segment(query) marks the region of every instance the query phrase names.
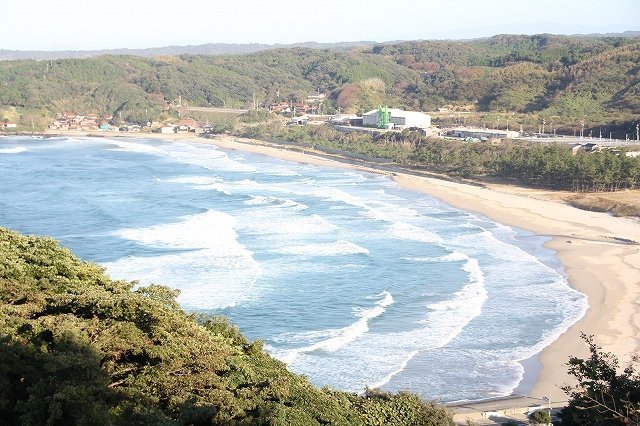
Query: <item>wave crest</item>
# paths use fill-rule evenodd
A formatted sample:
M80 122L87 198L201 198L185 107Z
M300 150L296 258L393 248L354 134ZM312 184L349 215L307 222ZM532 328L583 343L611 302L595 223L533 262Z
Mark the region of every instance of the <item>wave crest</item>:
M383 298L375 302L375 306L357 313L359 319L350 325L341 329L323 331L318 333L318 335L327 336L331 336L314 344L304 347L286 351L274 351L274 356L284 362L288 364L292 363L300 354L321 350L328 352L334 352L355 340L366 333L369 329L369 321L381 315L385 312L387 307L393 304L394 300L391 294L386 290L376 296Z
M14 147L12 148L0 148L0 154L15 154L27 151L28 150L24 147Z

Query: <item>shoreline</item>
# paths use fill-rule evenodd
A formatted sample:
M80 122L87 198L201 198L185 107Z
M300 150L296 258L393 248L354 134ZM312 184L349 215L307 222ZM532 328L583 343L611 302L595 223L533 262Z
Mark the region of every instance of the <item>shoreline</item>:
M537 235L552 238L544 246L554 251L559 258L571 286L587 297L588 307L585 315L572 325L555 340L534 357L519 362L526 366L524 376L517 388L528 387L526 382L531 382L530 397L550 397L552 401L566 401L568 397L558 386L575 383L567 372L566 364L571 356L588 357L588 347L580 337L581 332L595 335L595 341L606 351L615 353L623 366L639 348L640 317L635 306L640 299L640 288L632 288L640 282L640 250L640 245L628 241L640 242L640 223L631 219L613 217L607 214L582 210L558 202L538 199L500 191L496 189L383 170L372 167L318 157L312 152L297 152L285 150L261 141L221 137L213 139L199 139L198 142L209 143L221 148L256 153L291 161L351 169L389 175L402 187L430 195L454 207L481 214L499 223L530 231ZM541 368L536 372L529 371L533 365L539 364Z
M560 260L569 284L587 297L588 307L585 314L543 350L529 359L519 361L525 368L524 375L516 389L528 390L529 396L537 398L548 397L554 402L567 400L567 396L558 386L576 383L567 373L566 364L571 356L588 357L588 348L580 336L581 332L595 336L595 341L605 351L615 353L623 367L640 348L640 317L637 307L640 295L640 221L613 217L607 214L577 209L561 202L538 198L502 185L477 186L408 173L396 168L390 169L381 165L363 164L350 158L330 155L314 150L222 135L211 138L202 138L192 134L101 133L93 134L71 132L56 135L72 136L141 138L189 141L214 145L221 148L255 153L295 162L350 169L388 175L403 188L428 194L454 207L480 214L499 223L526 230L550 239L544 246L554 251ZM538 372L531 371L536 364L541 365Z

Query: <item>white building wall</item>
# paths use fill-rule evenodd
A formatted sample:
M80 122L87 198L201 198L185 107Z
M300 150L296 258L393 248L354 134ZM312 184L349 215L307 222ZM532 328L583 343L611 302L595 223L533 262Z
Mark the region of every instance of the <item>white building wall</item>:
M397 109L389 109L390 115L390 122L398 126L405 128L413 127L422 128L427 128L431 126L431 117L425 113L414 111L405 111ZM363 126L368 127L375 127L377 124L378 110L376 109L363 114Z
M374 110L367 113L363 114L363 126L368 127L376 127L377 123L377 115L378 111Z
M426 128L431 126L431 117L428 115L421 112L411 111L404 111L403 114L405 123L403 127L409 127Z

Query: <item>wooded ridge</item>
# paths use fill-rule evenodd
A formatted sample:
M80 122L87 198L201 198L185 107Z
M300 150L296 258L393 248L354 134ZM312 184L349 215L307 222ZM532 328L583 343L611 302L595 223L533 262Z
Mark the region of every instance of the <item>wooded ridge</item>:
M429 111L445 106L454 111L481 111L532 114L559 122L586 120L591 127L600 124L612 124L613 129L633 133L632 125L640 114L640 39L632 37L598 37L560 36L545 34L530 36L505 35L469 41L417 41L359 47L349 50L296 48L268 50L244 55L190 55L145 57L127 56L105 56L83 59L0 61L0 118L11 119L11 114L39 122L63 111L108 113L131 122L144 123L161 115L166 101L175 103L179 99L192 106L204 106L246 108L258 104L265 107L276 101L302 101L311 93L327 93L325 112L343 111L362 112L384 104L402 108Z

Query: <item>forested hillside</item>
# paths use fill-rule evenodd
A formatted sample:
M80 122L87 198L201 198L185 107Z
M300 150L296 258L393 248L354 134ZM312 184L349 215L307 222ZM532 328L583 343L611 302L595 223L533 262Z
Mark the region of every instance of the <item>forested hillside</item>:
M595 81L599 83L591 100L602 109L616 109L610 102L639 87L638 68L640 54L639 39L573 37L549 35L521 36L504 35L482 40L464 42L446 41L409 42L390 46L384 45L374 46L369 53L387 57L400 64L420 72L425 85L413 101L428 110L432 105L469 103L482 110L525 112L541 111L557 107L548 113L564 112L571 114L587 114L593 111L587 106L579 103L594 87L588 83ZM582 94L575 101L572 110L562 111L557 105L570 103L564 93L568 88L572 94ZM630 103L621 102L615 105L619 109L640 114L638 106Z
M363 396L311 386L305 378L288 372L285 365L263 352L261 341L249 342L237 329L221 318L196 319L182 311L175 302L176 292L158 285L134 289L134 283L110 280L99 266L81 261L50 239L24 236L0 227L0 417L2 424L45 425L257 425L453 425L445 409L406 393L395 395L373 392Z
M246 55L224 56L187 55L146 58L131 56L104 56L86 59L66 59L47 61L0 61L0 112L6 119L15 119L12 115L28 114L32 117L49 117L57 111L110 113L131 121L144 122L159 115L164 102L179 99L192 106L245 107L253 105L254 97L264 107L275 101L303 101L309 93L322 92L329 95L324 111L363 112L382 103L398 107L430 111L445 105L454 110L532 113L562 121L576 122L586 117L590 123L632 123L640 113L640 39L617 37L580 37L538 35L534 36L502 36L470 41L421 41L377 45L348 51L299 48L270 50Z

